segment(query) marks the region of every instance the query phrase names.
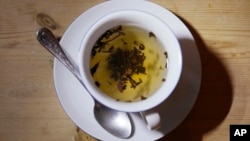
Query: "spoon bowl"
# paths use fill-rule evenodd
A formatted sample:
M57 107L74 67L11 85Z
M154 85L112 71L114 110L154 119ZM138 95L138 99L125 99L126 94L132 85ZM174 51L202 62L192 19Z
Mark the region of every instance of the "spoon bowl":
M81 77L78 71L71 61L69 59L64 52L57 39L49 29L45 28L41 28L41 29L37 31L37 39L44 48L46 49L64 65L67 69L71 71L71 72L79 81L89 94L94 100L95 102L94 110L94 114L95 118L100 125L107 131L117 137L122 138L129 138L131 135L132 131L132 127L129 115L127 113L111 109L103 105L94 99L89 91L86 86L82 81Z

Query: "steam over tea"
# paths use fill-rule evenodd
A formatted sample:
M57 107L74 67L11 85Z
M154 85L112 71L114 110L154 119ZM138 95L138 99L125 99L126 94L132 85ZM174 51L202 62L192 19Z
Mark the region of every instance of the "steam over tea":
M94 81L97 87L107 95L114 99L118 101L131 102L135 101L144 100L155 92L161 85L165 80L165 76L167 72L167 62L168 56L166 51L164 51L162 46L157 40L157 36L153 32L142 29L134 26L126 25L121 25L108 30L100 36L94 45L91 51L90 66L90 71Z

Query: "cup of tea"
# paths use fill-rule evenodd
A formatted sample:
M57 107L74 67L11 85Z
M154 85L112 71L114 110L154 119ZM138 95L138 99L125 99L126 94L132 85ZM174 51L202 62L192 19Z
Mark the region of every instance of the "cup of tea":
M108 107L119 111L130 112L140 112L142 116L146 121L149 127L152 128L160 124L160 118L158 112L147 114L146 111L164 102L172 93L179 81L182 70L182 54L180 46L177 39L167 24L162 21L159 17L144 12L133 10L123 10L108 14L95 22L88 30L86 34L84 35L79 53L79 60L78 64L82 80L94 98L99 102Z

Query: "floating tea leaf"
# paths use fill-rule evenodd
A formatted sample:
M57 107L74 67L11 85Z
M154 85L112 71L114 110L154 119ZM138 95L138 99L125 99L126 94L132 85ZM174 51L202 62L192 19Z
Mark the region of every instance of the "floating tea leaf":
M98 68L99 64L99 62L97 63L90 69L92 77L94 75Z

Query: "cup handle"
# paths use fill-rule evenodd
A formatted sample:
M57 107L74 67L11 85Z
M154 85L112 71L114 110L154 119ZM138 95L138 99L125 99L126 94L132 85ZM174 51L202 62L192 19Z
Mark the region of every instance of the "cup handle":
M144 112L140 112L140 114L142 118L145 122L147 125L148 129L153 130L155 130L160 127L161 123L161 118L159 114L159 113L152 111L142 111Z

